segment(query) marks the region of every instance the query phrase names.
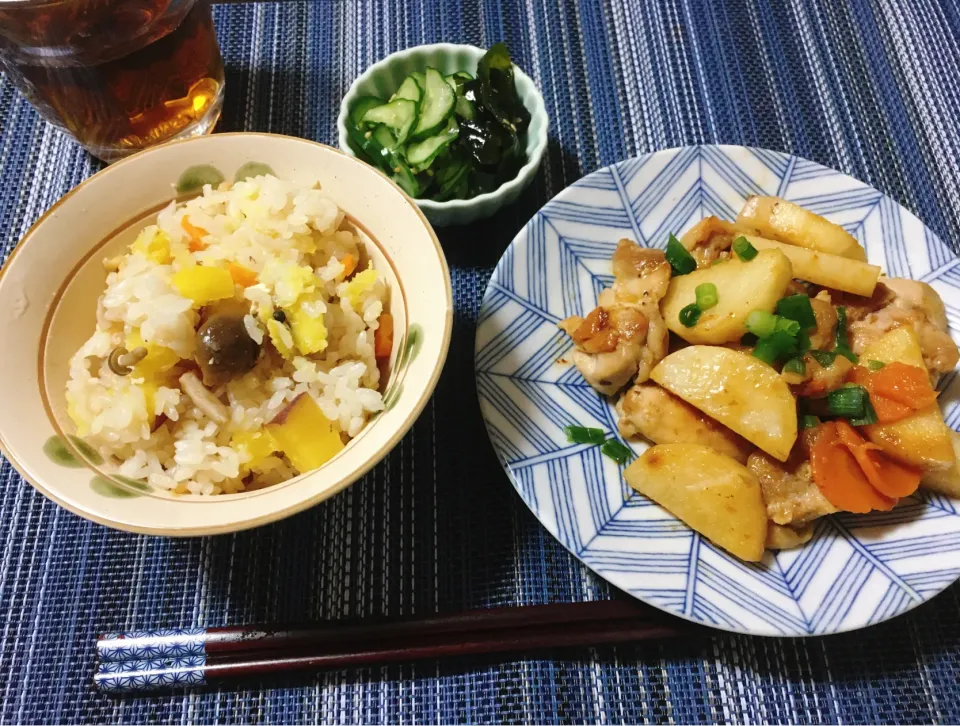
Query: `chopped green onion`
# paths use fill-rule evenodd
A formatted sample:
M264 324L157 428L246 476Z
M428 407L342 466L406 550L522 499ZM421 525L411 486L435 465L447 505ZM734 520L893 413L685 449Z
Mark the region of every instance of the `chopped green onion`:
M832 366L836 358L837 354L831 351L816 350L812 350L808 352L822 367L827 368Z
M848 423L853 426L861 426L874 424L878 422L878 417L868 395L865 401L863 415L860 417L848 419Z
M749 261L755 258L758 253L757 249L742 235L733 241L733 250L738 257L744 261Z
M754 310L748 316L745 323L747 330L761 339L768 337L776 332L777 316L762 310Z
M717 286L713 283L705 283L698 285L695 289L696 303L698 307L702 312L717 305L719 300Z
M859 357L847 346L836 346L833 352L846 358L855 364L859 362Z
M778 351L776 347L769 342L769 337L758 341L756 346L753 351L752 355L771 366L775 363L778 356Z
M796 374L802 376L806 374L806 366L803 358L795 357L787 361L784 365L782 371L786 373Z
M835 343L836 347L845 346L849 345L847 337L847 323L846 310L845 306L839 306L836 308L837 316L837 324L835 334Z
M629 448L615 439L610 438L601 445L601 452L621 465L625 463L628 459L632 458L633 454Z
M686 327L694 327L697 323L701 315L701 310L695 303L686 306L682 308L679 314L679 319L682 325Z
M867 361L867 367L872 371L877 371L881 369L885 366L885 363L880 361L871 359Z
M563 429L569 442L579 444L587 444L598 445L603 443L606 438L606 434L602 429L596 428L589 428L577 426L568 426Z
M819 418L814 415L806 414L801 417L801 428L805 429L814 428L821 423Z
M846 308L843 306L836 307L838 320L836 330L834 352L845 357L855 364L858 362L858 356L850 349L847 333L847 323Z
M816 327L816 319L811 305L809 296L802 294L796 294L780 299L777 304L777 313L784 318L795 321L799 324L801 330L806 331Z
M830 392L827 397L830 414L852 419L862 418L865 414L865 406L870 401L866 389L861 386L854 386L850 387L844 387Z
M794 338L782 332L776 332L768 337L759 340L753 352L753 356L771 365L773 365L777 360L792 354L796 353L796 342Z
M676 238L673 234L671 234L665 251L665 255L673 270L674 275L684 275L694 271L697 267L697 263L693 257Z
M797 321L784 318L778 316L776 323L776 332L783 332L795 338L800 332L800 325Z

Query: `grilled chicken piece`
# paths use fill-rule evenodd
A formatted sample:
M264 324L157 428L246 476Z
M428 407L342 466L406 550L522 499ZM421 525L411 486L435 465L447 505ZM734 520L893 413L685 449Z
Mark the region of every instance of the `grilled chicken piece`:
M702 220L689 229L678 241L690 252L696 261L698 268L709 267L715 260L729 257L729 253L733 240L739 234L738 229L734 223L711 216Z
M816 321L816 329L810 334L811 348L816 349L823 349L832 348L838 319L836 308L833 306L830 293L825 290L810 299L811 305Z
M838 355L829 367L824 367L809 355L805 357L806 373L806 380L794 389L795 395L816 398L822 398L832 391L842 387L846 381L847 375L853 366L850 360Z
M663 251L655 249L645 248L627 239L621 239L612 258L612 262L615 279L613 290L617 300L641 304L648 302L658 303L666 294L672 273Z
M621 239L612 259L615 280L612 290L612 296L619 302L637 305L649 322L645 344L642 348L636 376L636 382L646 381L653 367L667 355L669 344L669 331L660 313L660 302L666 294L672 274L672 270L662 250L644 248L629 240ZM600 298L611 295L610 291L604 291Z
M617 405L620 432L626 437L642 436L655 444L682 443L693 443L708 446L743 463L755 447L737 434L658 385L648 382L635 385L623 395Z
M771 522L768 526L767 538L765 544L765 549L778 550L793 549L801 546L805 544L812 538L813 530L810 524L803 525L796 528L781 525Z
M781 463L758 449L747 459L747 466L759 479L768 517L774 524L797 526L804 524L822 516L838 511L822 494L814 482L808 457L802 446L797 446L787 462Z
M927 369L934 385L942 374L953 370L960 359L960 352L948 333L946 313L942 300L933 288L926 283L898 278L886 278L877 285L878 291L867 303L848 307L849 329L852 349L858 354L870 343L892 329L908 325L913 327L917 335Z
M573 361L589 384L598 391L606 395L612 395L622 388L637 372L649 325L648 320L636 305L614 303L594 309L585 319L574 316L561 321L560 327L571 336L576 346L573 356Z
M666 293L672 271L662 251L643 248L624 238L613 255L614 285L600 294L598 307L585 318L573 316L560 322L558 326L570 335L576 346L572 360L589 384L601 394L613 395L635 377L640 381L647 380L652 369L667 353L669 333L659 311L659 302Z

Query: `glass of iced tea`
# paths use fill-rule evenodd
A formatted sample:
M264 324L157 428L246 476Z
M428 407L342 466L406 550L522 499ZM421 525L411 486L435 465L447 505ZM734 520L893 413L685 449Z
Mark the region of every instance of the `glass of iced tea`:
M0 66L44 118L71 134L94 155L108 162L172 139L203 134L211 131L221 113L224 85L223 66L212 21L209 0L0 0Z

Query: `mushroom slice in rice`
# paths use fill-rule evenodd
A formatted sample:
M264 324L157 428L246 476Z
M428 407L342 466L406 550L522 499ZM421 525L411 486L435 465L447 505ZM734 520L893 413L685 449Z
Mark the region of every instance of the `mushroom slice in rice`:
M214 422L221 425L229 421L229 409L220 401L205 387L196 374L191 371L183 374L179 380L183 392L187 394L195 406Z

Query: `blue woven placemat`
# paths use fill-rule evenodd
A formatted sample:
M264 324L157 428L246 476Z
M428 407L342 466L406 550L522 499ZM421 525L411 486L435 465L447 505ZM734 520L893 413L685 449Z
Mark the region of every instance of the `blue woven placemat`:
M472 350L477 307L488 276L507 243L537 208L566 185L600 166L649 150L695 143L747 144L795 153L864 179L916 212L939 236L955 245L960 233L960 123L960 10L954 2L748 0L744 2L556 0L291 1L272 4L222 5L214 11L227 66L228 90L221 130L274 131L333 143L339 99L363 68L396 49L428 42L508 43L517 61L542 87L552 122L550 150L537 182L517 204L486 223L440 232L453 273L456 316L450 356L436 395L410 434L371 475L334 499L282 523L230 536L182 541L128 535L87 523L47 502L3 463L0 480L0 722L234 723L675 722L957 722L960 718L960 591L955 587L903 618L856 634L796 641L719 635L701 644L624 646L555 659L426 664L321 675L206 692L111 700L91 689L95 634L143 627L406 613L606 597L610 592L545 533L511 489L488 444L476 402ZM41 212L100 165L42 122L5 79L0 79L0 242L4 256Z

